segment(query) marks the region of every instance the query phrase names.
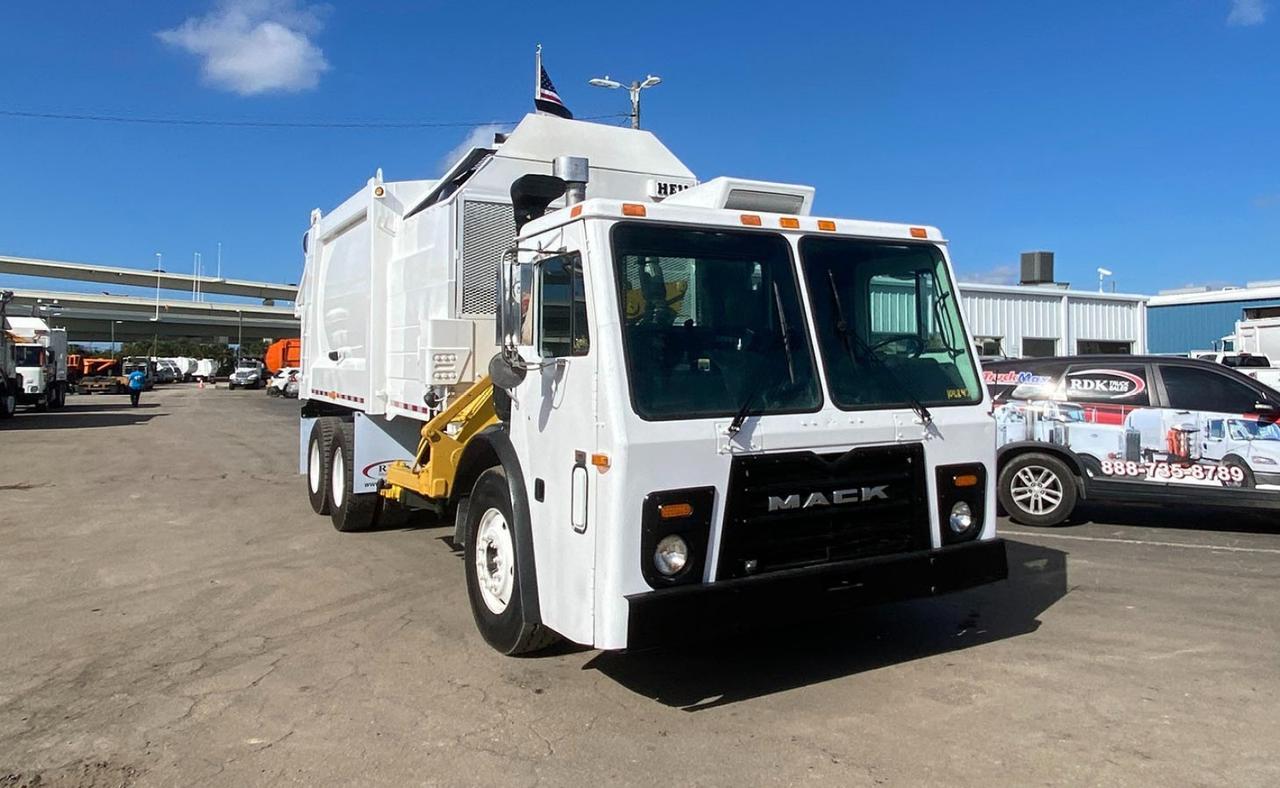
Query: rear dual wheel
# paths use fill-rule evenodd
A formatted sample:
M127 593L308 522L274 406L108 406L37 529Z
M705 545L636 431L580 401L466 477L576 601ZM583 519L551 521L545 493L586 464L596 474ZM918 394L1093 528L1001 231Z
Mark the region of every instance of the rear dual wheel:
M343 532L363 531L372 527L378 514L380 496L375 493L355 493L355 480L354 423L341 421L337 426L331 445L329 468L328 505L330 518L336 530Z
M330 457L332 449L333 437L336 432L338 420L332 417L321 417L315 421L308 440L307 461L307 476L309 501L314 512L321 515L329 515L329 505L328 498L331 475Z

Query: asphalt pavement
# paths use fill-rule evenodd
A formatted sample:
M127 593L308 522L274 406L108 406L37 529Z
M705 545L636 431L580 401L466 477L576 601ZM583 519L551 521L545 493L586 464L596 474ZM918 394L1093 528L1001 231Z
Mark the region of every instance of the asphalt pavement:
M477 637L466 600L462 563L442 527L342 535L310 511L297 467L296 402L269 399L260 392L173 386L145 394L137 410L123 396L71 397L62 412L25 412L0 427L0 786L347 784L396 785L678 784L697 785L1107 784L1280 785L1280 519L1173 509L1097 509L1067 527L1040 530L1004 523L1012 563L1009 581L941 598L870 608L834 619L804 610L799 620L740 630L709 645L621 655L567 647L535 659L499 657Z

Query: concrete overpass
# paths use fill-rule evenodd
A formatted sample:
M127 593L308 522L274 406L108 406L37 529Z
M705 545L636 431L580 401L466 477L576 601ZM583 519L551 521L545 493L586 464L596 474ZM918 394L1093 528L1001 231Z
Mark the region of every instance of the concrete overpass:
M69 342L106 342L112 339L113 326L115 341L153 337L156 333L163 337L224 338L234 343L242 336L245 340L299 336L300 326L291 307L162 299L157 302L154 298L30 290L14 290L14 298L7 308L9 315L31 315L33 308L53 326L67 328Z
M137 287L156 288L158 281L160 289L182 291L190 294L198 279L201 292L259 299L266 303L277 301L293 302L296 297L297 285L278 284L204 276L197 277L187 274L149 271L141 269L111 267L85 263L67 262L25 258L0 255L0 274L72 280Z

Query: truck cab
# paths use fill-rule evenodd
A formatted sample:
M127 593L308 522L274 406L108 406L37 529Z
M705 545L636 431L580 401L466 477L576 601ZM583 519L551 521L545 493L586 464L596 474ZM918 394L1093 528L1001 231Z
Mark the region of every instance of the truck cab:
M67 346L65 329L52 329L42 318L28 317L8 317L4 320L12 342L12 355L16 376L20 381L16 393L16 404L33 406L41 410L61 408L64 404L67 388Z
M510 389L506 433L518 462L524 497L536 561L552 560L557 570L537 575L540 616L546 625L573 640L611 648L651 645L731 604L830 603L822 591L871 584L889 574L915 592L963 586L1004 576L1004 547L995 537L993 423L961 314L944 241L935 228L813 218L763 210L786 200L803 206L807 192L778 185L710 182L654 206L594 198L528 223L517 240L518 253L505 269L499 325L506 363L525 373ZM502 554L501 531L490 526L502 507L481 511L470 502L469 551ZM480 599L491 612L501 606L503 587L480 560ZM757 191L742 210L722 206L732 192Z

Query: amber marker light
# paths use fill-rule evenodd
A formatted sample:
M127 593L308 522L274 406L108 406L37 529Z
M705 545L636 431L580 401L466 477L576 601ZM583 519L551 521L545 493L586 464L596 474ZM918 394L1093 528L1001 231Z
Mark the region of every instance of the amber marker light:
M692 515L693 509L692 505L687 503L677 503L673 504L663 504L658 507L661 519L674 519L686 517Z

